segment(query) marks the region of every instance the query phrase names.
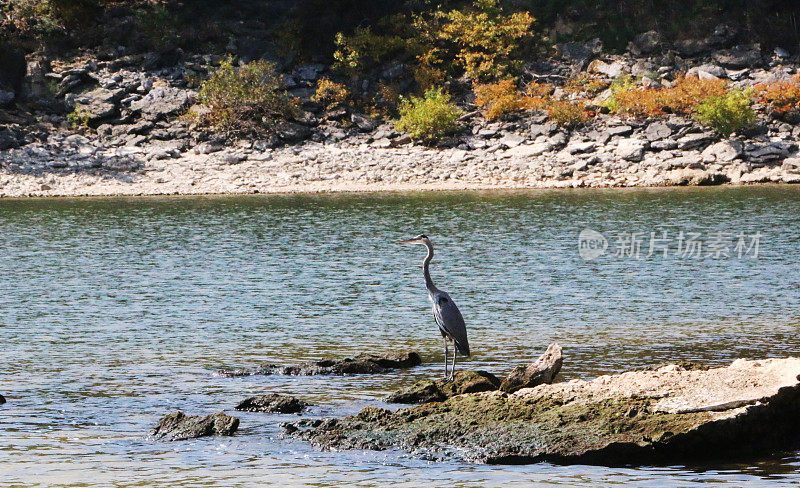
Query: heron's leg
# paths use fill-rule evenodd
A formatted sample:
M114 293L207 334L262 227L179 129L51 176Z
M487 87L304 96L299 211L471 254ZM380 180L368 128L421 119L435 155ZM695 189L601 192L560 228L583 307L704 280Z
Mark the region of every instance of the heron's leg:
M453 353L453 361L451 373L451 377L453 377L454 379L456 365L456 361L457 349L455 346L455 342L454 344Z
M444 341L445 345L445 358L444 356L445 362L445 372L444 377L447 378L448 376L448 343L446 337Z

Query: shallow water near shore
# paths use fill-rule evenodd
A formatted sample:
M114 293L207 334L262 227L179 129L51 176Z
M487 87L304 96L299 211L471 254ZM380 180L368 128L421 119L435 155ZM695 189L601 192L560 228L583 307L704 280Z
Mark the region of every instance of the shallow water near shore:
M800 481L800 451L765 453L761 459L688 467L490 466L431 461L401 452L319 452L300 440L283 437L279 423L299 417L232 411L233 406L247 396L271 392L293 394L314 404L304 417L352 414L368 405L383 406L386 393L421 378L442 374L443 345L430 315L420 268L424 247L395 245L396 240L427 232L437 247L431 273L437 286L451 293L466 318L474 356L459 365L501 374L538 356L553 340L565 347L564 379L593 377L680 359L721 366L738 357L800 356L800 276L797 263L800 244L800 186L662 189L142 198L0 200L0 263L4 288L0 296L1 392L9 402L0 406L0 477L7 486L259 486L270 483L286 486L610 486L625 483L641 487L708 486L796 486ZM423 354L424 366L380 376L225 378L214 374L219 368L300 361L410 348ZM203 414L223 410L242 418L237 436L168 443L149 440L145 435L161 416L176 409ZM608 239L606 253L587 262L579 254L579 233L588 227ZM700 256L677 250L679 232L702 241ZM711 243L719 232L731 235L726 253L718 253ZM651 231L664 239L650 254Z

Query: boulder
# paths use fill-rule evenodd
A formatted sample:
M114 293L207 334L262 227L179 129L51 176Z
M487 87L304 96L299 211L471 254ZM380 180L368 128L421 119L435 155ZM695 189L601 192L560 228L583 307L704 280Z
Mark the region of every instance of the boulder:
M399 448L444 457L450 455L472 461L496 464L516 464L542 461L604 465L696 462L713 458L729 460L733 456L763 456L764 452L793 445L800 434L800 358L737 360L728 366L704 370L687 370L675 364L658 369L602 376L590 381L576 380L524 389L511 394L498 391L458 395L441 402L434 402L395 411L368 406L357 415L309 423L294 423L295 434L324 449L381 449Z
M745 46L739 45L727 50L723 50L713 53L714 60L722 66L728 68L747 68L756 67L760 65L762 61L760 46L756 45L749 45Z
M483 371L457 371L452 380L424 380L387 396L386 401L390 403L404 403L409 404L442 401L457 395L497 390L500 385L500 380L490 373Z
M552 383L561 368L563 361L562 349L558 344L554 343L549 345L545 353L534 362L526 366L517 366L505 377L498 388L507 393L512 393L523 388L529 388L544 384Z
M712 133L691 133L679 138L677 141L679 149L684 150L703 148L713 142L717 137Z
M645 144L643 141L636 139L624 139L620 140L615 152L616 156L627 161L637 162L643 159L645 148Z
M123 90L112 90L104 88L96 88L96 89L83 93L75 97L75 112L85 119L90 126L97 126L103 121L115 115L118 109L117 104L124 94Z
M640 56L644 54L651 54L662 49L663 43L661 35L656 30L651 30L638 35L628 44L628 49L633 55Z
M175 87L154 87L141 99L133 102L130 106L132 110L140 112L145 119L150 120L158 120L177 115L193 103L195 96L193 92Z
M756 143L748 144L745 148L745 153L748 161L759 164L765 164L777 161L788 157L793 146L789 143L781 141L766 143Z
M389 372L394 369L416 367L422 363L421 358L417 352L395 352L380 355L363 353L354 358L334 359L328 359L295 365L263 365L255 369L238 369L220 370L219 375L230 377L258 375L293 375L297 376L318 375L380 374Z
M782 168L785 171L789 172L796 173L800 172L800 157L790 157L792 158L787 158L783 161Z
M9 105L15 100L16 94L12 91L8 91L0 89L0 107L4 107Z
M208 436L232 436L239 426L239 419L220 412L205 416L189 416L178 410L161 418L150 434L152 438L171 440L169 441L183 440Z
M374 119L365 115L355 113L351 115L351 121L357 126L360 131L365 132L370 132L376 129L378 124Z
M15 133L10 130L6 129L0 129L0 150L5 150L14 148L19 147L20 143Z
M729 162L739 158L744 154L744 145L741 141L733 140L726 140L718 142L707 147L702 153L703 160L709 162Z
M268 394L251 397L239 403L235 408L237 411L261 412L291 414L289 413L298 413L305 409L309 404L295 397L277 394Z
M616 78L625 72L626 67L622 62L616 61L607 63L598 59L596 59L589 64L587 71L590 73L602 74L608 78Z
M657 121L648 125L644 132L644 136L648 141L652 141L661 140L669 137L672 135L673 131L667 124L662 121Z

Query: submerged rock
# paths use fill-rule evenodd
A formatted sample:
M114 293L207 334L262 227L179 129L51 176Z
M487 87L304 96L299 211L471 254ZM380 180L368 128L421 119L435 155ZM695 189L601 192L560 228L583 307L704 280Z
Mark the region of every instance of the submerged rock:
M300 376L313 375L382 374L394 369L414 367L421 364L421 358L417 352L394 352L380 355L363 353L354 358L336 359L328 359L295 365L263 365L255 369L238 369L222 370L218 373L223 376L231 377L257 375L296 375Z
M591 381L576 380L524 389L512 394L493 392L459 395L441 402L430 403L393 412L369 406L356 416L326 420L312 426L296 424L297 434L323 448L340 449L384 449L396 447L455 455L471 460L489 463L529 463L543 461L612 465L638 463L694 462L702 458L762 452L766 449L779 448L795 442L800 431L800 359L737 360L727 367L704 370L686 370L674 364L654 371L639 371L603 376Z
M563 361L562 349L558 344L554 343L548 347L545 353L534 362L527 366L518 366L512 370L506 378L500 383L499 389L507 393L512 393L523 388L529 388L544 384L552 383L561 368Z
M490 373L483 371L458 371L454 376L453 380L423 380L388 396L385 400L390 403L401 403L410 404L442 401L457 395L497 390L500 384L500 380Z
M239 403L234 410L242 411L257 412L280 413L286 414L293 413L299 413L309 405L296 397L277 394L269 394L251 397Z
M152 437L156 439L164 439L172 441L183 440L208 436L232 436L239 426L239 419L220 412L205 416L188 416L180 411L169 414L160 419L158 423L151 433Z

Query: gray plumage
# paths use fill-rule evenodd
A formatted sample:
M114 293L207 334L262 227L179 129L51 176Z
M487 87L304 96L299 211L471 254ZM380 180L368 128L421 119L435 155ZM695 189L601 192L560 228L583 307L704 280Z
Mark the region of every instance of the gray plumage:
M453 341L455 348L453 355L453 375L455 370L456 350L464 356L470 356L470 351L465 323L462 314L448 293L440 290L434 285L430 275L429 266L434 254L433 245L428 237L423 234L414 238L400 242L407 243L424 244L427 248L428 252L423 264L423 272L429 297L432 303L432 310L435 321L445 341L445 376L447 376L448 341Z

